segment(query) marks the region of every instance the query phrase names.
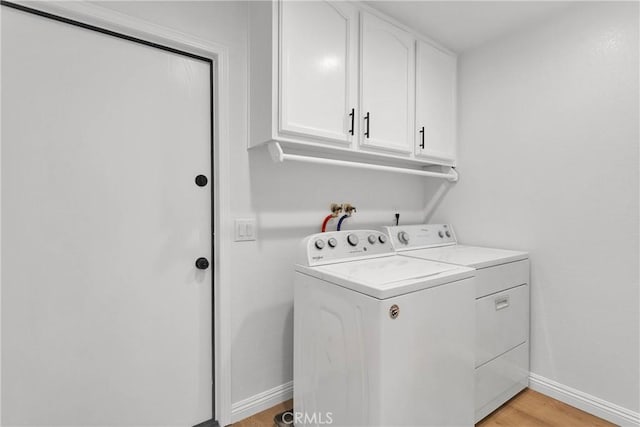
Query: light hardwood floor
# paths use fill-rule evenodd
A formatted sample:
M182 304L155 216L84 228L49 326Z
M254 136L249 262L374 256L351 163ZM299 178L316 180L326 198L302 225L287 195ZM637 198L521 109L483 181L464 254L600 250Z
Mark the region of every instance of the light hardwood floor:
M616 425L564 403L532 390L526 389L506 403L476 425L478 427L504 427L508 426L521 427L581 427L585 426L602 427Z
M272 427L276 425L274 422L274 417L280 413L292 409L293 405L293 400L288 400L273 407L234 424L233 427Z
M616 426L615 425L578 409L527 388L476 425L476 427L602 427ZM273 420L275 415L292 408L293 400L289 400L235 424L232 427L275 427Z

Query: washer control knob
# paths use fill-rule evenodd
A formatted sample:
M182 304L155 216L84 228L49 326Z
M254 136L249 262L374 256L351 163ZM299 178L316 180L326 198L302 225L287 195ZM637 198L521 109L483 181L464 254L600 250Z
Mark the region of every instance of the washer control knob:
M449 231L447 231L449 230L445 231L445 235L449 238L451 237L451 235Z
M349 234L347 237L347 239L348 243L352 246L356 246L359 242L357 235L353 234Z
M377 239L375 235L372 234L368 236L368 242L371 244L375 244Z
M335 238L332 238L328 239L328 244L331 248L335 248L337 245L337 240Z
M440 238L443 238L444 237L444 233L441 231L439 231L438 234Z
M398 233L398 239L401 243L406 244L408 244L409 240L410 240L408 232L402 231Z
M322 240L319 239L315 241L315 247L320 250L322 250L325 246L325 242Z
M378 240L381 244L382 244L386 243L387 239L385 235L379 235Z

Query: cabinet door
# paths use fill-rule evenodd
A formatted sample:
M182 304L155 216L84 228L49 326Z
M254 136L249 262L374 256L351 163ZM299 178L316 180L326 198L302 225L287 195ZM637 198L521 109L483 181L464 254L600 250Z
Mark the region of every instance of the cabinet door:
M360 139L362 147L371 147L407 153L413 152L415 69L414 39L412 35L370 14L363 12L361 18L361 124Z
M456 155L456 57L437 48L427 43L419 41L417 45L416 82L416 108L415 153L419 156L430 157L443 160L450 164L455 163Z
M311 1L281 1L280 5L280 132L312 137L348 145L353 139L357 122L355 115L357 83L357 11L353 6L345 2Z

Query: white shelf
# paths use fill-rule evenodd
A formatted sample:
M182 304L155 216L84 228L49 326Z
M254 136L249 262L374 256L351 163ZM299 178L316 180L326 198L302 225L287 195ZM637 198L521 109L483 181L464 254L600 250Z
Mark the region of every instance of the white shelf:
M425 163L416 164L389 165L373 163L369 163L363 160L345 160L332 158L323 156L316 153L301 154L289 152L287 154L280 143L276 141L271 141L267 145L270 154L274 162L294 161L301 162L341 166L352 168L365 169L406 174L445 179L454 182L458 180L458 174L454 167L448 167L448 172L438 172L421 169L415 167Z

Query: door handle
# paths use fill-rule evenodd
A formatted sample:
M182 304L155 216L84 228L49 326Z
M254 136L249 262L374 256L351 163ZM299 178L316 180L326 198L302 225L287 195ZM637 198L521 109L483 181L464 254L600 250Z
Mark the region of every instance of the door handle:
M207 177L204 175L197 175L195 179L195 183L200 187L203 187L207 185L208 181Z
M351 119L351 127L349 131L349 134L354 135L354 129L355 113L355 109L353 108L352 107L351 112L349 115Z
M367 139L370 138L370 114L368 111L366 115L364 118L366 122L366 130L364 134Z
M425 130L424 125L419 132L421 135L421 144L419 145L423 150L425 147Z
M209 262L206 258L202 257L199 257L195 262L195 266L199 269L204 270L208 268L209 266Z

